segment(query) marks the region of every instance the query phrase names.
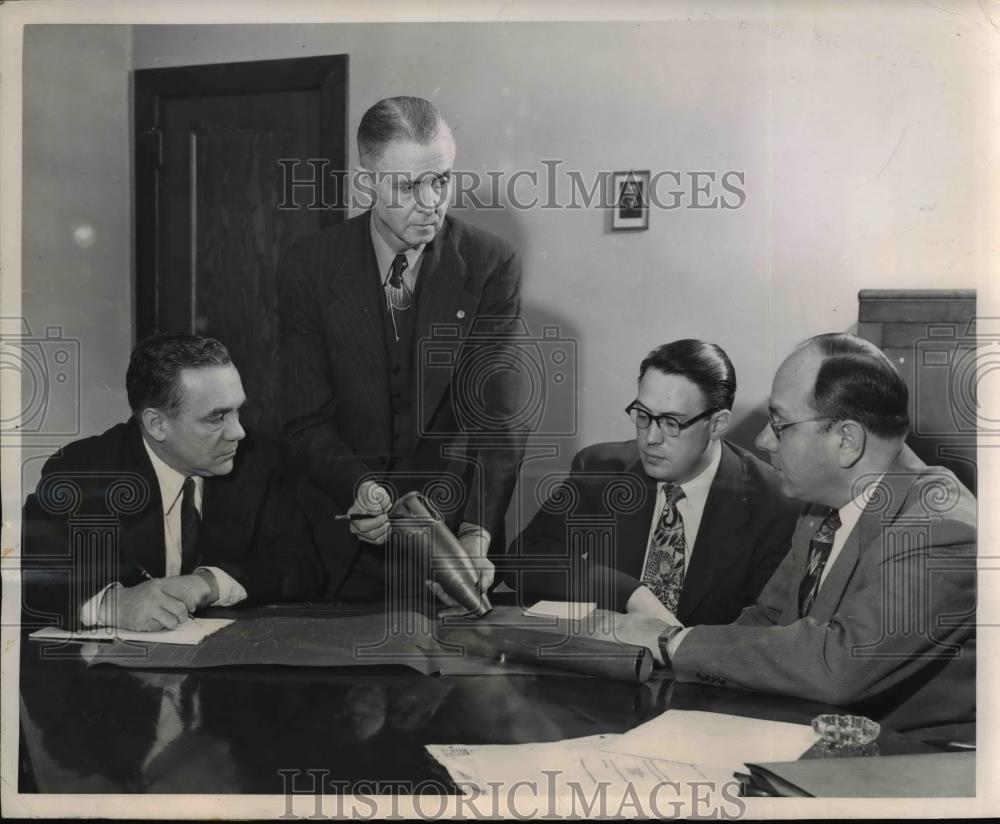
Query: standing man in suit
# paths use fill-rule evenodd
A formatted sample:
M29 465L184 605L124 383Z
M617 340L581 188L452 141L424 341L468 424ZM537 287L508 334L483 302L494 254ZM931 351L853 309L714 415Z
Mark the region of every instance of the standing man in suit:
M108 625L139 631L172 629L202 607L303 600L313 596L322 573L296 493L296 480L277 446L243 429L238 413L246 401L239 374L223 344L196 335L161 333L140 342L132 353L125 380L132 417L102 434L71 443L46 462L36 492L28 498L24 511L25 620L35 622L56 614L68 627Z
M413 96L381 99L364 114L358 128L359 178L374 198L371 210L295 244L284 260L279 282L286 435L314 487L310 511L320 544L336 543L323 553L330 577L328 595L341 600L380 600L385 589L385 543L390 532L387 513L394 498L410 490L426 490L477 565L482 589L490 587L495 573L486 553L492 547L503 550L502 525L524 448L524 435L513 431L512 416L520 408L523 383L517 368L509 368L518 351L509 342L519 331L521 266L518 256L504 241L446 215L456 149L451 129L431 102ZM348 522L357 541L348 553L339 548L349 526L332 518L337 511L371 516Z
M924 465L904 443L908 427L908 388L890 361L873 344L848 334L835 333L813 337L793 352L777 370L769 399L770 422L758 436L757 445L770 453L786 493L814 504L799 521L789 553L756 601L728 626L682 626L640 616L626 616L617 627L619 639L645 644L672 666L676 679L739 687L844 706L901 731L950 726L946 736L972 735L975 716L976 501L948 469Z
M728 623L755 598L785 555L799 504L781 494L777 475L771 467L723 438L729 426L736 388L735 371L729 358L719 345L687 339L661 345L640 363L637 398L625 409L635 425L635 440L591 446L576 454L566 485L553 494L507 553L522 563L508 574L508 582L526 596L595 601L605 608L701 623ZM570 535L579 524L585 531L595 529L595 517L614 527L615 541L593 541L587 549ZM561 504L568 501L577 502L571 510Z

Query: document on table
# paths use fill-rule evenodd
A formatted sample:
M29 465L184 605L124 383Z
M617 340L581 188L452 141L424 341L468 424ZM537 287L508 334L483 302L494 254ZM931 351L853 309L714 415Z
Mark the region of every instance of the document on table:
M578 818L578 805L589 800L629 796L636 799L641 809L651 812L643 805L655 798L658 810L670 810L672 802L687 803L690 799L690 784L718 788L734 782L731 772L714 768L607 751L622 736L603 734L562 741L513 745L426 745L428 753L442 764L465 795L474 796L502 790L510 807L542 803L549 813Z
M531 617L552 617L565 620L581 620L590 616L596 610L596 602L567 602L542 600L524 610L524 615Z
M818 740L819 736L807 725L762 720L718 713L681 710L668 710L659 716L616 738L606 748L625 754L716 767L732 772L743 769L745 762L779 762L796 760Z
M31 633L29 637L36 640L89 641L135 641L193 646L199 644L205 638L232 623L234 619L208 618L193 618L178 625L175 629L155 632L139 632L103 626L77 631L69 631L56 628L44 628Z

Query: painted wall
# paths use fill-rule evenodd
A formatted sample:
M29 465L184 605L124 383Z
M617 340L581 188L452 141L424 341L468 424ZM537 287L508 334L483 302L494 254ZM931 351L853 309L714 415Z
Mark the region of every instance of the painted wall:
M129 72L131 65L131 30L123 26L35 26L25 28L23 71L23 104L22 315L30 330L30 350L22 380L22 411L28 431L47 433L39 446L31 434L24 440L24 492L33 489L39 467L36 457L77 435L97 434L128 415L123 380L132 341L132 258ZM63 341L46 337L47 327Z
M570 200L569 171L577 172L589 187L600 172L628 169L743 173L746 202L736 210L682 208L654 211L646 233L610 233L601 209L517 209L504 197L500 209L465 213L466 218L511 240L524 255L524 310L536 335L543 324L555 324L578 345L578 437L560 440L560 456L532 464L535 474L566 467L573 451L586 443L632 436L623 408L632 398L638 360L660 342L688 336L715 340L732 355L739 381L734 436L748 447L759 428L773 370L794 343L816 332L850 329L857 320L857 290L868 287L974 287L987 262L985 170L993 147L975 89L987 89L990 58L969 48L983 34L978 23L913 4L776 5L773 18L719 20L702 13L680 22L609 23L411 24L227 27L136 27L134 47L135 68L338 53L350 54L350 132L371 102L401 92L433 99L456 129L459 169L483 173L535 172L539 187L522 177L514 196L549 198L544 161L559 161L556 199ZM682 178L683 207L694 197L690 177ZM664 203L673 202L669 177L661 190Z
M630 437L630 425L621 410L633 396L637 361L658 342L690 336L712 339L729 351L739 373L736 440L751 443L774 368L795 341L816 332L851 328L857 317L857 290L866 287L971 287L989 269L985 180L997 153L988 125L995 114L983 103L993 65L982 22L923 5L888 3L773 4L771 14L741 19L699 12L674 22L556 24L552 23L78 27L29 31L25 52L25 313L35 327L55 323L82 340L82 430L96 432L123 414L122 377L132 333L128 70L143 68L342 53L350 54L350 132L372 101L401 92L432 98L456 129L462 170L538 173L537 189L522 178L517 194L548 198L543 161L559 162L557 199L568 200L570 170L588 184L609 170L741 172L747 201L738 209L655 209L646 233L610 233L601 209L517 209L502 197L499 209L463 212L468 219L509 239L524 255L524 309L535 333L553 323L578 346L578 432L545 467L566 467L573 449L593 441ZM81 246L72 233L82 223L94 227L93 244ZM685 207L692 197L690 178L682 178ZM660 190L671 201L669 178Z

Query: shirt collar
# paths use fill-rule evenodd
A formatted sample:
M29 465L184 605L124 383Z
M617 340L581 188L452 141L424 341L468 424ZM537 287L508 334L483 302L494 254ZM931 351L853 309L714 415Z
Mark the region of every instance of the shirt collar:
M381 280L385 279L395 257L398 253L389 246L376 227L374 212L373 210L370 217L370 232L373 248L375 253ZM402 252L406 258L410 273L416 273L418 261L423 253L427 245L426 243Z
M721 462L721 441L715 440L710 443L709 448L711 456L708 464L698 475L680 485L685 497L689 502L697 500L704 501L707 497ZM665 482L658 482L658 489L662 490Z
M846 529L842 534L849 535L858 521L884 475L883 473L862 488L857 495L838 510L841 525L838 529L838 533Z
M176 470L163 461L151 448L144 436L142 441L153 467L160 490L164 513L168 515L180 497L186 476ZM196 487L200 492L203 480L200 476L194 476Z

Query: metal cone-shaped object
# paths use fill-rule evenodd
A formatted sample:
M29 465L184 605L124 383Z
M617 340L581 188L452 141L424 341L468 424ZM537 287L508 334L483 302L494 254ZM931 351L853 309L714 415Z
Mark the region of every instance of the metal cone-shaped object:
M445 523L443 518L421 493L413 491L399 498L390 510L393 532L399 537L415 565L428 573L428 578L438 583L446 594L476 617L483 617L493 608L478 586L478 575L472 560L462 545Z

